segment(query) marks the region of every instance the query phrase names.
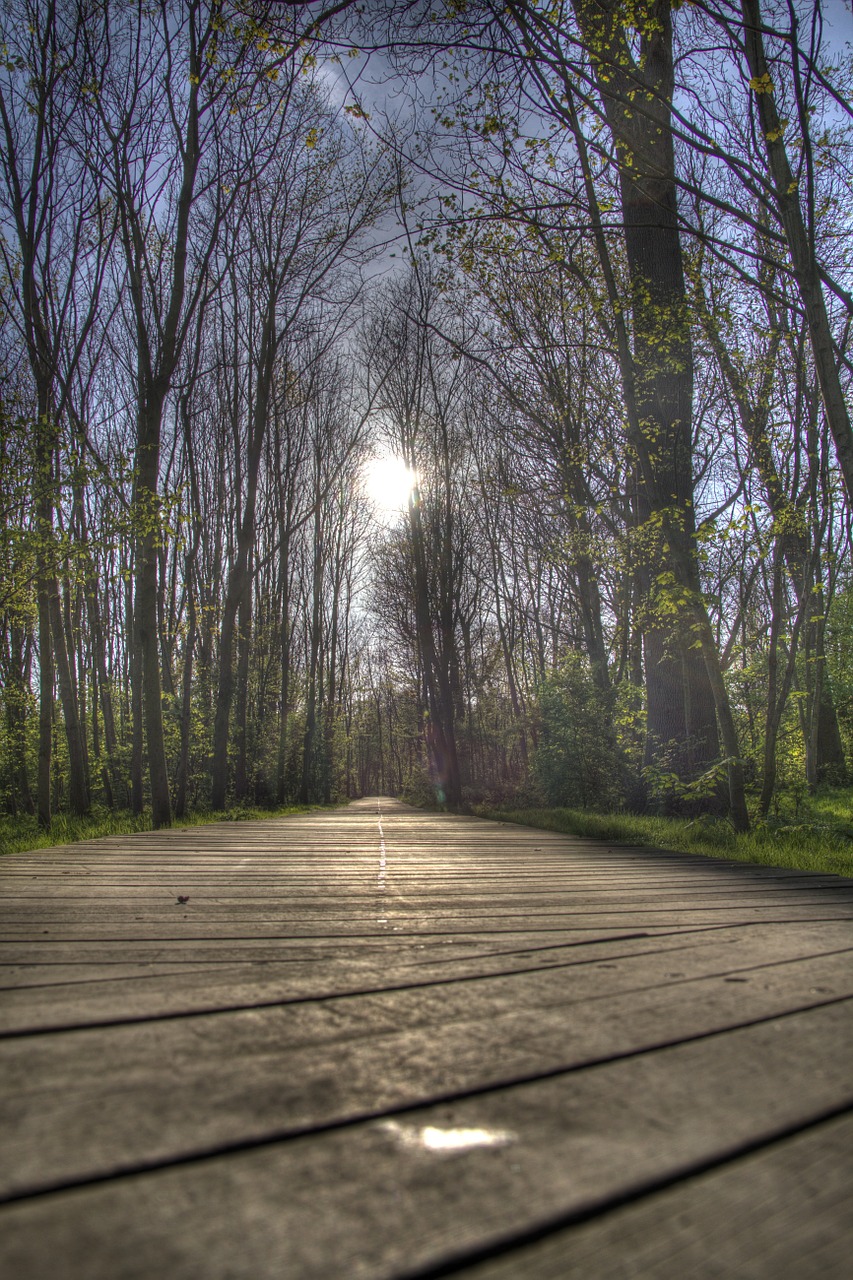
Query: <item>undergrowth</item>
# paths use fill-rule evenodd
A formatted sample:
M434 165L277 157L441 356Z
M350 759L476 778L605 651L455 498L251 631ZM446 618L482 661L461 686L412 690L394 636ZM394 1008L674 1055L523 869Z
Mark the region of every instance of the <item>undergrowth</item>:
M726 820L706 817L691 820L624 813L598 813L586 810L559 808L498 809L479 807L474 811L482 817L613 842L655 847L673 851L813 872L853 876L853 793L847 789L811 798L796 816L781 814L755 825L750 833L738 836Z
M153 830L149 813L136 818L130 811L112 811L105 808L94 808L90 816L83 818L61 813L55 816L48 832L40 829L35 818L25 815L16 817L0 816L0 855L15 853L96 839L104 836L130 834ZM173 821L172 829L198 826L216 822L261 820L308 812L322 806L312 805L288 805L272 808L237 806L219 813L200 810Z

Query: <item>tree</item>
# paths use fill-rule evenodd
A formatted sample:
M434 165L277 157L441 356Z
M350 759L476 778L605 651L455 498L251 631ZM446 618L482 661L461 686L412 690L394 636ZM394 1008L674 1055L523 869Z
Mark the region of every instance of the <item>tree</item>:
M445 325L436 279L426 262L417 262L402 281L390 284L373 324L372 347L377 352L373 374L383 386L376 403L385 441L412 471L413 484L402 529L397 532L394 558L404 612L401 619L417 655L419 679L422 683L424 742L439 801L455 809L462 805L463 774L459 742L459 722L462 714L465 637L468 630L466 578L471 556L471 533L463 497L469 465L462 426L464 422L465 361L436 335Z
M759 0L742 0L743 38L744 53L751 76L749 84L766 152L776 212L789 250L792 270L803 306L824 409L832 437L848 500L853 502L853 430L842 384L822 284L815 244L814 209L810 208L811 228L807 228L801 205L800 179L792 171L785 140L787 121L780 117L771 65L766 54L763 25ZM791 28L788 35L797 114L796 126L800 132L804 157L808 165L811 153L807 92L802 83L796 14L791 4ZM809 165L806 177L813 206L814 176Z
M279 356L287 342L308 344L317 364L335 340L359 282L353 268L364 251L364 235L387 201L387 177L381 157L370 157L352 132L348 140L316 85L302 85L298 61L290 67L291 83L283 100L276 99L262 116L257 111L245 158L254 172L235 211L238 229L229 250L230 318L235 327L232 422L241 439L235 440L235 453L244 456L242 503L236 531L236 554L229 571L220 632L220 669L214 732L212 802L215 809L225 807L229 726L234 687L233 653L238 612L242 608L248 622L251 587L250 561L254 542L259 470L272 414L271 399L276 372L286 380L296 373L283 367ZM326 332L321 344L311 339L325 322ZM248 382L241 386L237 371L245 364ZM252 406L244 423L242 404Z
M218 283L211 269L221 230L248 175L239 163L246 158L233 144L232 111L241 122L296 55L292 49L265 37L263 6L253 18L226 20L220 0L175 4L162 0L152 9L114 11L108 6L85 25L85 67L80 93L98 127L98 147L87 150L88 164L109 192L114 207L125 272L124 286L134 329L136 436L132 507L135 521L133 636L137 691L135 753L139 758L143 717L154 826L171 822L169 780L163 728L161 658L157 571L163 532L160 469L165 414L187 338ZM141 807L137 770L134 803Z
M99 184L79 163L78 93L74 69L85 39L85 16L78 8L47 0L43 5L24 2L5 11L4 58L0 75L0 122L3 132L3 221L12 238L0 237L0 245L8 288L7 299L28 358L33 383L34 493L37 527L40 699L40 735L37 801L40 825L50 826L50 770L54 674L58 683L68 748L71 807L78 815L88 812L90 801L86 748L67 637L60 606L55 520L58 497L58 461L63 429L74 415L72 385L102 308L101 290L114 232L112 221L99 196Z

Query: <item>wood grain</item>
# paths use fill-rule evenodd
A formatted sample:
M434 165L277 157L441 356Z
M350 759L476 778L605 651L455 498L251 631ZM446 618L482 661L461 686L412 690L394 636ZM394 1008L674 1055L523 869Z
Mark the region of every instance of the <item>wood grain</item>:
M321 1277L795 1275L845 1275L853 1079L853 881L612 845L475 819L426 814L376 798L330 812L97 841L5 858L0 865L0 1269L17 1280L68 1277Z

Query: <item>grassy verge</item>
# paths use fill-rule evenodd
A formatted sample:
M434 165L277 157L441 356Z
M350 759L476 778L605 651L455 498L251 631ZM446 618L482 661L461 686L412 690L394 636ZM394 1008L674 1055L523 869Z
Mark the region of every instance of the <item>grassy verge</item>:
M81 818L60 814L55 817L48 832L39 829L35 818L23 816L14 819L0 815L0 855L50 847L108 836L150 831L152 827L150 815L135 817L128 811L113 811L95 808L89 817ZM237 807L215 814L208 811L197 811L182 819L173 821L173 828L184 828L226 821L261 820L308 812L321 806L292 805L272 808Z
M808 814L793 822L778 818L756 826L749 835L736 835L727 822L709 818L692 820L625 814L602 814L583 810L535 808L531 809L497 810L478 807L475 811L479 816L608 841L655 847L679 852L837 875L853 876L853 809L850 790L835 796L821 797L809 807Z

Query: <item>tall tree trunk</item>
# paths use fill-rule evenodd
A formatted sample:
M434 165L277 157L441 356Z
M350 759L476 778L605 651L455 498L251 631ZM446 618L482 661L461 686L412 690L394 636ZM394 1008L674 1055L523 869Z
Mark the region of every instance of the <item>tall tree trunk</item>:
M238 613L244 600L251 600L252 578L251 560L254 544L258 481L263 442L267 428L277 343L275 301L270 295L260 345L253 410L249 430L246 464L246 492L244 509L238 525L235 558L228 577L220 636L220 667L214 726L211 799L213 808L220 811L225 805L228 776L228 752L231 712L235 686L234 653Z
M49 699L51 710L43 708L40 718L39 819L44 828L50 826L50 776L52 708L55 677L58 683L69 754L69 800L72 811L80 816L88 813L90 806L89 788L77 701L74 692L54 559L54 505L53 460L56 443L56 429L52 419L50 403L50 384L44 384L38 389L38 420L35 452L37 529L39 533L37 557L40 660L42 671L40 685L41 695Z
M740 750L716 647L701 592L695 545L692 466L692 417L693 359L678 222L671 106L674 81L669 0L656 0L648 6L639 62L635 62L625 40L621 6L614 0L574 0L575 12L594 65L603 105L617 148L624 238L632 292L633 348L630 352L589 173L585 173L601 254L620 335L619 349L630 434L640 474L638 539L645 544L640 572L647 603L644 642L647 695L647 761L663 746L674 744L676 770L687 780L703 773L718 757L721 736L727 760L732 819L739 828L748 825ZM634 110L634 97L642 94L642 110Z
M144 810L144 739L141 649L136 622L137 615L133 597L133 587L129 577L125 589L125 629L128 640L128 674L130 687L131 751L130 769L131 785L131 808L134 816L140 817Z
M853 430L841 382L813 241L806 228L800 201L799 185L792 173L784 139L785 125L780 119L775 100L775 88L765 53L759 0L742 0L745 57L751 74L750 87L754 95L779 217L788 247L794 276L805 314L825 414L834 443L848 501L853 503ZM799 56L796 47L791 52L792 60Z
M299 797L301 803L308 803L319 798L317 790L317 722L319 659L321 639L321 612L323 572L322 520L319 471L320 461L319 456L315 461L315 482L314 547L312 573L312 604L310 624L308 678L306 698L306 717L303 746L302 774Z
M214 717L212 767L211 802L213 810L221 811L226 805L228 777L228 753L231 709L234 690L234 637L239 600L235 568L232 567L227 588L220 631L219 669Z
M823 644L824 610L822 588L815 593L815 573L813 565L813 538L794 496L786 493L776 465L767 431L770 409L770 390L773 364L781 337L781 325L774 329L754 399L750 395L747 378L733 359L698 282L694 291L703 327L735 402L740 423L749 446L751 461L759 477L776 527L779 546L801 611L806 609L814 619L805 625L806 683L810 704L815 703L808 719L813 730L806 735L807 773L817 781L831 776L843 782L848 776L832 689L828 679L822 681L819 696L815 699L812 676L815 669L808 663L808 651ZM823 674L826 667L819 656L818 665Z
M186 586L189 624L185 644L181 692L180 741L179 756L175 779L175 817L182 818L186 814L188 798L192 713L192 700L195 645L198 628L198 617L193 580L195 569L195 550L186 553L184 561L184 575Z
M126 782L120 771L118 761L118 744L114 712L107 665L105 637L98 590L98 583L93 564L89 558L86 580L86 595L91 633L92 657L96 674L103 724L106 764L113 801L121 808L126 807L128 801Z
M27 709L31 663L28 656L32 640L22 626L12 623L10 627L9 651L9 672L4 699L6 711L10 760L12 808L16 814L19 805L29 815L36 814L36 807L31 790L27 765Z
M286 796L286 774L288 745L288 724L290 693L290 673L291 657L289 607L289 593L285 585L282 603L282 615L280 627L280 691L279 698L280 716L276 776L276 798L279 805L284 804ZM287 568L283 567L282 572L286 574Z
M671 604L667 578L675 554L690 570L690 589L697 589L692 463L692 399L693 363L677 218L671 132L620 146L623 229L633 295L634 344L633 365L637 433L633 443L642 461L638 534L646 552L640 567L646 605L644 650L647 697L647 761L669 743L677 743L676 772L689 779L717 759L719 751L713 696L701 653L688 626L667 621ZM670 68L665 52L656 76L668 87ZM612 104L608 117L623 113ZM665 530L659 520L666 510Z
M778 675L780 634L783 626L784 594L782 588L782 564L785 557L781 539L777 537L774 548L770 633L768 639L768 677L764 740L764 764L759 809L760 816L766 819L773 798L777 772L776 749L780 725L795 671L799 635L803 618L803 607L801 603L789 646L788 658L781 682Z
M454 699L449 667L449 651L453 642L445 622L444 645L439 653L434 633L425 543L419 495L416 489L410 498L409 511L413 565L414 600L418 648L423 668L427 707L426 732L425 736L432 774L437 786L437 800L452 809L460 809L462 800L461 775L456 740Z
M235 718L235 761L234 780L235 798L238 803L245 801L249 791L249 778L247 748L249 672L252 636L252 592L250 571L248 575L249 580L238 610L237 639L237 668Z
M48 589L48 605L50 616L56 676L63 716L69 756L69 802L72 812L78 815L88 814L90 807L90 794L82 726L79 711L79 704L74 685L74 675L68 649L66 633L62 615L58 581L54 575L50 577Z
M51 823L51 776L53 721L54 680L48 584L40 576L38 584L38 636L39 658L39 726L37 782L37 815L39 828L49 830Z
M164 399L163 391L153 391L140 406L138 425L137 464L133 497L136 539L134 617L134 628L142 681L142 710L145 732L153 826L157 829L171 825L171 804L162 712L162 694L158 597L158 554L162 529L159 496L160 433Z

